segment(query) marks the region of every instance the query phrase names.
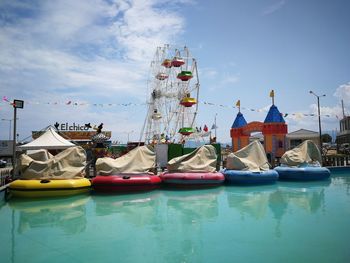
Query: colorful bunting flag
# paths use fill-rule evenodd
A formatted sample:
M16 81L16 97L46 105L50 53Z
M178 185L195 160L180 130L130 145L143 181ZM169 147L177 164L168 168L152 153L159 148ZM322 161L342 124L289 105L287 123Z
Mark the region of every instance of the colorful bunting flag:
M130 103L94 103L74 102L70 100L65 102L44 102L30 101L26 101L27 104L32 105L63 105L86 106L96 106L103 107L122 106L126 107L133 106L144 106L148 103L141 103L137 104L129 102ZM207 105L220 107L231 108L239 107L239 110L243 109L244 110L255 112L266 112L269 110L265 108L261 109L253 109L244 107L240 108L240 100L237 100L236 104L231 106L227 105L211 103L212 102L202 101L200 103ZM286 117L291 116L295 116L298 118L302 118L306 116L314 117L319 115L313 113L309 113L309 114L297 112L298 113L283 113L282 116ZM0 100L0 104L14 105L13 104L10 99L6 96L2 96L2 100ZM333 117L339 119L338 115L323 114L322 117ZM270 97L274 97L274 90L271 90ZM205 124L204 128L206 128L208 132L208 126L207 128ZM215 129L213 124L211 129Z

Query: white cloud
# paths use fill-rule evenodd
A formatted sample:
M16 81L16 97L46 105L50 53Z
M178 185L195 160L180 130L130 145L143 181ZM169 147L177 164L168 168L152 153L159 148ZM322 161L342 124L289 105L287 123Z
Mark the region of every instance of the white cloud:
M123 18L114 23L114 29L116 33L116 40L125 48L126 54L126 58L139 61L147 54L154 50L154 47L169 43L164 41L172 41L177 35L181 33L184 26L184 19L177 14L168 10L159 8L156 7L157 1L147 0L137 0L129 4L131 4L129 9L125 10Z
M320 107L320 112L322 118L322 116L327 117L340 117L342 113L342 109L341 109L340 105L337 105L333 107ZM312 113L318 116L318 108L316 104L311 104L310 107Z
M199 71L199 75L204 78L213 79L215 79L218 75L218 71L216 69L208 67L202 67L198 69Z
M77 1L63 0L54 1L39 1L26 4L21 1L1 1L0 10L2 14L0 18L0 86L2 93L10 98L24 99L28 101L48 101L69 99L102 103L98 101L103 98L103 103L110 103L136 101L141 102L145 101L147 75L152 57L157 46L176 41L183 31L185 21L180 12L175 8L177 4L193 4L193 1L125 0L114 0L110 1L96 0ZM42 118L35 118L37 108L28 107L28 120L35 119L35 123L27 123L27 133L31 130L44 125L45 120L58 118L64 114L77 118L76 114L72 115L64 109L55 111ZM90 119L94 114L93 109L87 109L88 115L79 113L79 120ZM110 114L111 109L100 109L98 116ZM1 118L10 113L6 110L1 112ZM110 119L117 120L117 112ZM143 114L135 114L141 119Z
M311 104L309 107L310 111L299 111L291 113L286 117L286 123L287 121L289 131L294 131L302 128L312 130L317 132L319 128L318 123L318 108L316 104ZM333 107L320 107L322 131L329 131L337 129L339 126L339 118L341 118L342 111L340 105L337 105ZM311 113L314 116L310 116Z
M268 106L265 106L259 109L257 109L257 112L268 112L271 107L271 105L266 105Z
M344 101L345 103L350 101L350 81L349 83L341 85L338 87L333 95L338 98Z
M236 74L227 74L222 78L221 83L224 85L234 84L237 83L239 80L239 76Z
M220 71L216 69L209 67L200 67L199 65L199 72L200 78L207 86L208 90L213 91L224 88L231 87L232 84L236 84L239 80L239 74L237 73L232 73L228 71ZM214 84L209 85L207 84L209 83L213 83Z
M311 104L308 111L295 112L294 114L289 114L287 118L288 122L291 126L293 130L303 128L318 131L318 108L317 104ZM343 111L340 103L334 106L321 106L320 108L321 118L322 130L329 131L339 129L339 121L343 116ZM350 82L339 86L334 93L333 96L339 99L344 101L344 108L345 114L349 114L347 102L350 101ZM312 113L315 116L307 116Z
M156 47L170 41L180 33L184 24L183 18L178 13L156 8L157 1L115 1L112 5L104 1L91 0L82 2L76 1L61 0L44 2L37 15L31 18L19 18L18 22L0 27L1 47L0 54L2 58L0 69L8 74L19 74L24 71L40 70L44 75L48 74L55 84L59 84L65 87L92 87L108 91L122 88L122 83L132 83L124 90L133 92L141 87L135 83L141 80L146 71Z
M269 15L277 11L283 7L286 3L286 0L281 0L277 2L275 2L275 3L271 5L266 7L262 12L263 15Z

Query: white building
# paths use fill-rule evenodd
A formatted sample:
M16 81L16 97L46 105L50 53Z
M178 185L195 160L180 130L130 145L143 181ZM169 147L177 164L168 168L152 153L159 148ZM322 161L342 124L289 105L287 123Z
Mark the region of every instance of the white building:
M299 130L292 132L288 133L286 136L286 143L287 149L291 149L302 143L303 141L307 140L311 140L317 145L319 145L319 133L314 131L303 129L299 129Z

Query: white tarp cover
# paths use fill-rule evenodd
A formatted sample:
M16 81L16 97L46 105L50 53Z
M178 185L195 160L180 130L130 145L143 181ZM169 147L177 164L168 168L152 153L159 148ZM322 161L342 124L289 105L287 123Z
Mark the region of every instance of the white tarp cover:
M168 163L167 167L169 172L216 172L217 156L216 151L214 146L210 145L205 145L198 148L192 152L188 154L171 159Z
M22 154L19 159L17 168L21 173L21 179L64 179L83 178L85 174L86 156L85 150L82 147L78 146L76 147L71 147L53 156L45 150L40 151L32 154Z
M20 150L27 150L46 149L65 149L70 147L77 146L76 145L65 139L56 132L53 127L49 127L41 136L34 140L33 141L21 146L17 147Z
M153 146L139 146L126 154L116 159L110 158L108 157L98 158L96 162L96 170L98 174L102 175L125 174L139 174L151 172L154 170L156 161L156 155Z
M308 165L315 165L319 166L322 162L322 157L320 152L317 146L314 142L310 140L307 140L302 143L291 150L285 152L283 156L281 157L280 162L282 164L290 167L294 167Z
M240 170L256 172L269 170L270 166L268 162L264 148L258 140L255 140L245 147L239 150L234 153L230 153L227 158L226 164L226 168L230 170Z
M46 161L53 157L53 155L52 154L48 152L49 151L45 149L41 149L39 150L27 151L27 153L26 155L33 159L37 161Z

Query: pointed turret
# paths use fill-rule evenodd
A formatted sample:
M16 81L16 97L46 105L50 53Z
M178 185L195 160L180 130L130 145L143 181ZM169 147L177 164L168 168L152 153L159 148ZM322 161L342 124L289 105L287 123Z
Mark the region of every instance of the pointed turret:
M231 127L230 134L230 135L232 139L232 147L233 151L237 151L238 150L242 147L246 146L249 142L249 136L245 135L243 132L244 127L248 124L247 123L242 113L239 111Z
M264 123L285 123L285 121L282 115L279 111L277 107L274 105L273 104L270 108L268 113L264 121Z
M240 128L246 125L247 125L247 123L242 113L240 112L239 111L231 127L232 128Z
M274 166L274 157L281 157L285 151L286 147L286 139L285 139L287 132L287 126L284 119L282 115L274 104L274 100L273 99L272 104L266 117L264 121L262 132L264 136L264 147L266 152L270 157L270 161ZM270 94L270 97L274 98L274 94L273 89ZM271 95L272 92L272 97Z

